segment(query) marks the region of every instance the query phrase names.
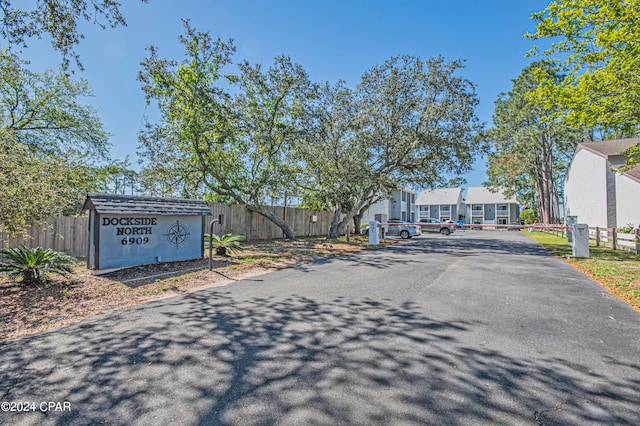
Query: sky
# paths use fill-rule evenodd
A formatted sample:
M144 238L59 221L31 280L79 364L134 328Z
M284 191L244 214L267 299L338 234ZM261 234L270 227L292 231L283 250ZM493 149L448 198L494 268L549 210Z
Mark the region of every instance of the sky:
M499 94L510 90L513 79L536 58L525 57L535 42L524 37L525 32L534 32L535 22L530 19L531 14L546 8L547 0L323 0L150 0L147 4L134 0L123 0L121 9L128 26L102 30L99 26L85 23L79 27L84 36L77 50L85 70L75 73L88 81L96 97L85 99L86 103L95 107L106 129L111 135L112 157L118 159L129 157L134 168L138 168L137 137L145 110L144 97L136 77L149 45L157 45L160 57L180 60L185 56L177 37L183 33L182 18L190 19L191 25L226 40L233 39L237 48L234 62L245 60L269 66L277 55L287 55L305 68L313 81L335 81L342 79L352 88L366 70L394 55L408 54L425 58L442 55L447 60L463 59L466 66L458 74L475 84L480 103L476 113L479 119L490 127L494 102ZM56 69L60 63L60 55L52 51L48 40L32 40L24 52L35 70ZM478 158L471 173L465 175L467 186L480 186L486 178L486 159Z

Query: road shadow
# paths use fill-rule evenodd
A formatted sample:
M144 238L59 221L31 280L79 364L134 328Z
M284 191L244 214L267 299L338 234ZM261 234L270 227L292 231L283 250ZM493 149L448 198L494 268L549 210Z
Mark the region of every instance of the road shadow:
M483 256L489 255L494 256L536 256L548 259L554 258L551 254L537 243L518 233L503 231L465 231L446 236L428 234L397 245L375 248L362 252L291 265L290 268L305 272L310 272L314 271L313 265L327 264L338 261L379 269L388 269L398 265L405 266L418 266L424 264L424 258L420 259L415 258L427 254L450 256L454 258L461 258L478 259L478 265L484 263Z
M70 401L72 412L0 413L0 424L213 424L217 425L326 424L530 424L534 425L637 424L640 389L638 366L610 359L624 373L613 378L575 362L555 358L517 357L498 352L483 344L473 347L462 343L464 335L481 332L484 323L464 321L440 321L427 315L419 305L409 302L395 305L391 300L351 299L339 297L327 302L293 294L286 298L266 297L237 298L232 292L212 289L95 318L76 325L7 342L0 345L0 396L2 401Z
M423 252L443 253L459 256L479 256L488 253L495 254L540 256L547 257L552 256L543 247L524 235L518 233L503 231L466 231L455 233L449 236L440 236L430 235L419 238L412 244L393 247L394 249L411 251L419 248Z

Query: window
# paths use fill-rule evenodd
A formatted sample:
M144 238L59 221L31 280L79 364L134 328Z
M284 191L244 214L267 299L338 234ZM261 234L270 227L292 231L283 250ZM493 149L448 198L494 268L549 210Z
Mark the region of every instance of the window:
M498 205L497 207L497 211L500 211L504 212L508 211L508 206L505 204L501 204L503 205Z
M507 225L507 219L505 218L498 218L497 220L497 224L500 225Z
M449 205L441 205L440 207L440 211L443 212L449 212L451 210L451 206Z
M483 210L483 205L481 204L473 204L472 206L472 210L474 213L477 212L482 212Z
M428 205L424 206L426 205L421 205L420 207L419 205L420 212L427 212L429 211L429 207Z

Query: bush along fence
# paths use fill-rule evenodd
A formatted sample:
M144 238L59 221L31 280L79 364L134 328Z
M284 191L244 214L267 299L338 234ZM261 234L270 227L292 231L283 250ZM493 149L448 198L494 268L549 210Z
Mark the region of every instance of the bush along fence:
M6 233L0 232L0 248L7 247L23 247L34 248L38 246L62 252L75 257L86 257L88 253L89 231L89 224L88 217L54 217L45 220L43 226L32 226L27 231L26 236L9 241ZM211 216L205 217L207 233L209 228L208 224L213 218L218 219L222 216L222 224L216 223L213 227L213 233L220 235L232 233L242 235L248 240L262 240L283 238L282 230L264 217L249 211L245 205L232 205L220 203L210 203ZM312 236L327 236L332 215L329 211L317 211L288 207L269 207L270 210L279 215L283 215L292 227L297 237Z

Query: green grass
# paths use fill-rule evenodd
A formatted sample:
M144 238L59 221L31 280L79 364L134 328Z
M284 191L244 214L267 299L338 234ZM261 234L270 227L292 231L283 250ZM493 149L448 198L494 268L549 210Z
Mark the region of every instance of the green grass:
M622 250L614 250L600 246L590 245L590 259L569 258L570 263L593 278L623 300L630 304L634 309L640 311L640 255ZM564 259L572 254L571 246L566 239L542 232L524 232L523 233L539 243L553 254Z
M266 257L243 257L233 258L234 262L241 264L251 264L262 265L284 260L284 256L268 256Z

